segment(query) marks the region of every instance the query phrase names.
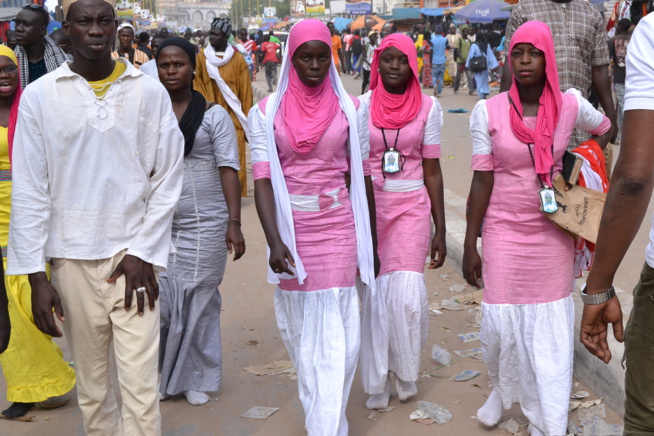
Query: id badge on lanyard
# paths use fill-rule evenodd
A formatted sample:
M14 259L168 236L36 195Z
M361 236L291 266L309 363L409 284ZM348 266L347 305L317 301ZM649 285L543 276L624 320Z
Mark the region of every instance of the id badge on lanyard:
M387 142L384 129L381 129L386 150L383 154L382 159L382 172L390 174L396 173L402 171L404 163L405 158L401 152L396 148L399 136L400 129L397 130L396 136L395 143L393 147L389 148Z
M541 186L541 189L538 191L541 205L541 210L545 213L550 214L556 212L559 208L557 203L554 189L545 185L542 180L540 174L537 175ZM532 161L535 168L535 163L530 144L528 147ZM550 181L552 178L553 168L550 171Z

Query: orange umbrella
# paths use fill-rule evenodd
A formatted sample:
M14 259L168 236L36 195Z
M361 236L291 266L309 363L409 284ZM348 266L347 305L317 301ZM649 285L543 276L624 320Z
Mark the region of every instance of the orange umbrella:
M386 21L376 16L370 15L363 15L358 18L349 24L348 27L352 30L360 29L365 27L374 29L375 30L381 30Z

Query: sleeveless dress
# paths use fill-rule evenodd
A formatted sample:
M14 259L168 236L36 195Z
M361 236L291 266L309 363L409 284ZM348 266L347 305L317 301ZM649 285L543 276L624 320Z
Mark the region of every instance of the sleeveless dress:
M377 282L377 293L373 297L365 286L361 289L362 319L361 370L364 391L370 394L382 393L388 377L388 371L393 371L402 381L416 381L418 377L421 351L425 344L428 331L428 301L423 272L430 245L431 227L431 202L424 184L423 159L440 159L440 133L442 125L442 108L435 98L422 95L422 106L416 118L400 130L384 130L388 147L393 147L398 136L397 148L406 158L402 171L391 174L382 174L382 159L386 148L381 129L374 126L370 118L367 123L370 133L370 164L375 194L378 248L381 267ZM362 104L369 106L372 90L360 97Z
M574 339L574 308L571 294L574 284L574 241L555 226L539 209L540 202L538 192L541 188L528 148L513 135L510 125L510 105L507 92L487 100L478 102L471 116L470 128L473 141L472 171L494 171L494 184L482 231L482 271L484 283L483 317L481 335L483 354L493 386L501 395L505 409L518 401L528 421L549 435L566 434L568 419L568 404L571 387ZM554 132L554 174L560 173L562 158L574 127L579 127L593 134L603 134L611 127L608 119L598 112L575 90L570 90L563 95L559 123ZM525 117L525 122L530 129L536 126L536 117Z

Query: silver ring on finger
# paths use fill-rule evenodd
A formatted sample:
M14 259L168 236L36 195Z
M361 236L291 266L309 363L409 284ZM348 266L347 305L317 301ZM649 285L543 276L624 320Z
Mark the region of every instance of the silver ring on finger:
M140 287L135 289L135 292L140 293L142 293L146 291L146 288L144 287Z

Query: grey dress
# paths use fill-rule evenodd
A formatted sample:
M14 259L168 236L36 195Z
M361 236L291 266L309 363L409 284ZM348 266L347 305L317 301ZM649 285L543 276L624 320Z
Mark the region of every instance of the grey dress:
M237 139L231 118L223 108L217 105L205 112L202 123L197 132L191 153L185 157L183 190L173 219L172 242L174 249L169 258L167 272L159 276L160 294L161 326L160 348L161 394L176 395L189 390L204 392L214 392L219 390L222 369L220 327L221 297L218 288L223 278L228 252L225 241L228 212L221 184L218 167L229 167L239 171Z

